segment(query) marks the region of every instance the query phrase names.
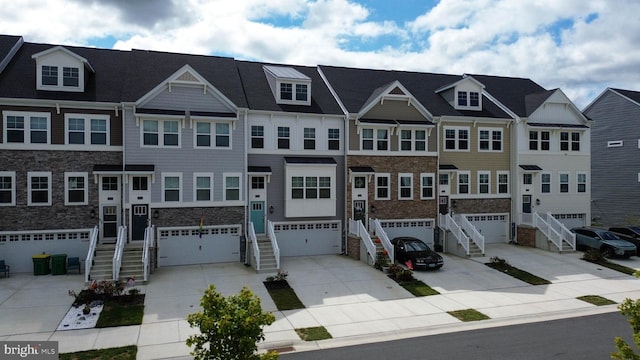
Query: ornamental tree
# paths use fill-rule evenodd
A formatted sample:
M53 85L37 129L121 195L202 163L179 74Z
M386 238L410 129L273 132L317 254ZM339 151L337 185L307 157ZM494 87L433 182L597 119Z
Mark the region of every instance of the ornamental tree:
M205 292L200 302L202 311L188 315L187 320L190 326L200 330L200 334L192 335L186 340L186 345L193 348L191 354L197 360L211 359L228 360L263 359L277 359L278 355L275 351L264 354L257 354L257 342L264 340L263 326L272 324L275 320L274 314L262 312L260 299L250 291L248 287L243 287L239 294L226 297L216 291L216 287L212 284Z

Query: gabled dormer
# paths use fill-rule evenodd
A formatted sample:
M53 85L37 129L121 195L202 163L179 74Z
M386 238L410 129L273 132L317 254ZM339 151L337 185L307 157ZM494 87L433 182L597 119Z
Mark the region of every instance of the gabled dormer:
M88 77L88 73L93 73L94 70L86 59L61 46L57 46L35 54L31 57L36 60L36 86L37 90L57 91L80 92L84 92L85 85Z
M482 111L482 92L485 86L471 76L464 75L462 79L452 84L440 88L435 92L441 94L456 110L465 110Z
M300 105L311 105L311 78L291 67L266 65L262 67L277 104Z

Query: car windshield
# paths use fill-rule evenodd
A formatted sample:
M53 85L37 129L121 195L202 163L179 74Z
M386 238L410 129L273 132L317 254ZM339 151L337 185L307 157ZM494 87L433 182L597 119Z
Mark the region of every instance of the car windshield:
M601 238L605 240L618 240L619 238L614 234L610 232L605 232L607 231L600 233Z
M405 244L407 251L426 251L430 250L428 246L422 242L417 241L413 241L411 242L406 242Z

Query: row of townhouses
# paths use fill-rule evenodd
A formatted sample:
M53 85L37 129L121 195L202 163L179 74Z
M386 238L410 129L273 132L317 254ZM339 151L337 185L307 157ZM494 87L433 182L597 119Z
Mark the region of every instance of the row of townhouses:
M0 36L0 255L18 271L30 271L32 254L61 253L86 259L88 273L97 249L108 247L115 262L119 249L137 246L158 266L241 261L263 270L280 268L279 257L343 253L370 262L375 256L372 237L390 251L388 239L401 235L418 237L439 250L464 256L485 252L485 244L516 242L558 251L576 247L568 228L591 224L590 120L559 89L547 90L529 79L480 75L455 75L324 66L299 66L242 61L229 58L137 50L123 51L25 42L20 36ZM147 255L146 247L153 247L155 256Z

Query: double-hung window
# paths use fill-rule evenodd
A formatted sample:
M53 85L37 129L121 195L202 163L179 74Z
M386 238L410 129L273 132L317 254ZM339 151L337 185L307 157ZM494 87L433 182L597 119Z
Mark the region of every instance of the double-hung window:
M329 199L331 195L331 177L325 176L291 176L291 195L292 199Z
M481 194L489 194L490 192L490 173L486 171L479 171L478 174L478 193Z
M468 172L459 172L457 177L458 181L457 183L458 185L458 194L469 194L470 184L470 173Z
M580 193L585 193L587 190L587 174L585 173L577 173L577 192Z
M108 145L108 116L81 114L66 114L65 119L66 126L65 128L66 136L65 134L66 144L75 145Z
M340 129L335 128L332 128L328 129L328 150L340 150Z
M68 144L85 144L85 118L67 118L67 129L68 133L67 140Z
M63 86L68 87L78 87L79 85L79 69L75 67L63 67Z
M536 150L546 151L550 151L550 131L540 131L530 130L529 133L529 150L538 151Z
M258 125L252 125L251 128L251 148L256 149L263 149L264 147L264 126Z
M580 151L580 132L560 132L560 151Z
M296 101L301 101L306 102L308 99L308 86L305 84L296 84Z
M477 92L470 92L469 95L469 105L472 107L479 107L479 93Z
M289 149L290 147L290 127L278 126L277 131L277 145L278 149Z
M390 200L390 176L387 172L386 174L375 174L375 200Z
M178 121L163 121L164 133L164 146L179 146L179 125Z
M196 147L211 147L211 122L196 122Z
M283 100L292 100L293 98L293 84L291 83L281 83L280 86L280 99Z
M51 191L52 187L51 178L52 180L51 172L28 172L27 176L28 178L28 197L27 201L29 206L50 206L52 197Z
M479 131L479 151L502 151L502 129L484 129L480 128Z
M88 205L88 173L72 173L65 173L65 205Z
M456 151L469 151L469 128L466 127L464 128L448 127L444 129L445 135L445 150Z
M434 183L435 175L432 173L422 173L421 176L421 192L420 199L433 199L435 196L435 188Z
M182 173L164 173L162 179L162 184L163 188L162 199L163 202L178 202L182 201Z
M400 173L398 176L398 200L409 200L413 199L413 174L404 173Z
M90 121L91 130L90 128L90 141L92 145L107 145L108 124L107 119L98 119L92 118Z
M374 148L374 129L366 128L368 129L362 129L361 134L361 149L364 150L373 150Z
M154 120L143 120L143 145L148 146L159 146L159 140L158 133L159 135L158 125L158 121Z
M142 129L142 142L143 146L177 147L180 147L180 139L181 135L180 122L179 120L143 120Z
M426 130L400 130L400 151L426 151Z
M41 67L42 75L42 85L58 86L58 67L56 66L52 66L44 65Z
M16 191L15 172L2 171L0 174L0 206L14 206L16 203Z
M4 113L4 143L37 144L50 144L50 113L32 113L8 111Z
M569 191L569 173L560 173L559 175L560 193L568 193Z
M385 129L363 128L361 131L361 150L378 150L385 151L389 150L389 130Z
M507 171L498 171L497 174L497 185L498 193L501 194L507 194L510 192L509 189L509 172Z
M315 128L305 128L303 129L304 135L303 133L304 139L304 149L307 150L315 150L316 134Z
M194 173L194 201L212 201L213 185L213 173Z
M550 193L551 191L551 174L549 173L541 173L541 193Z
M223 174L224 182L224 201L229 201L240 200L241 197L240 176L239 174Z
M388 150L389 148L389 144L388 146L389 140L388 135L389 131L385 129L377 129L376 134L377 132L377 150Z
M465 91L458 91L458 99L457 97L458 102L458 106L464 107L468 106L468 93Z

